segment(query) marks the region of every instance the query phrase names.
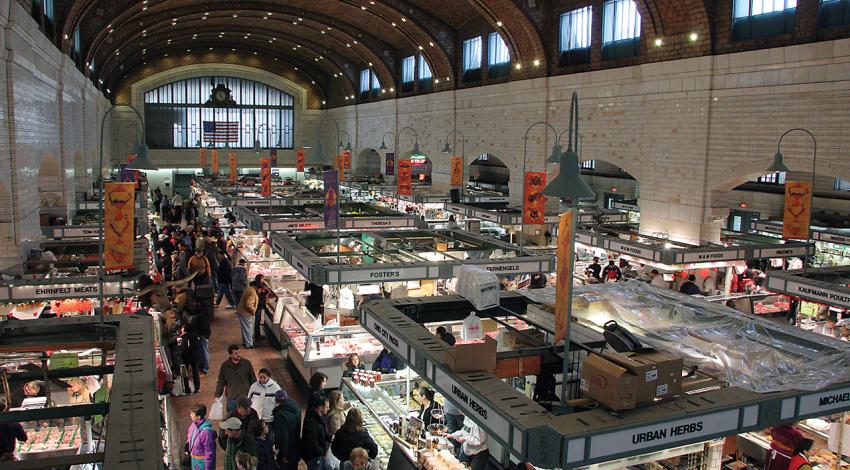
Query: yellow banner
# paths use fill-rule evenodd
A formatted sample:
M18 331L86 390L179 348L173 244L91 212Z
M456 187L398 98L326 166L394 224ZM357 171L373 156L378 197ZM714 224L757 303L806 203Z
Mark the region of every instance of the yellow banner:
M207 164L206 153L206 148L200 146L199 151L199 165L201 169L205 168Z
M785 181L785 195L782 239L808 239L813 195L810 182L799 182Z
M451 157L450 163L451 171L451 186L463 186L463 161L462 157L453 156L455 157Z
M230 183L232 184L236 184L238 171L237 164L237 157L235 152L231 152L228 154L230 171L229 175Z
M104 188L104 270L111 271L134 268L134 239L135 183L129 182L127 183L105 183Z
M569 315L568 304L571 300L573 265L571 249L574 236L574 213L572 209L565 213L561 214L558 232L558 245L556 255L556 294L555 317L555 344L567 337L569 333Z
M218 151L214 149L211 152L211 159L212 173L216 175L219 173L219 166Z

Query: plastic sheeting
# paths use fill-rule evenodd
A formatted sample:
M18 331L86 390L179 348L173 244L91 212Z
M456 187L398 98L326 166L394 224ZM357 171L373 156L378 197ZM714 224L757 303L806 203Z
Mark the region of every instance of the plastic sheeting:
M600 326L609 320L614 320L640 337L644 345L679 353L689 363L698 365L702 371L727 381L732 385L760 393L794 390L818 390L830 385L850 381L850 344L822 335L807 332L791 326L744 314L724 306L649 285L639 281L578 286L573 294L588 302L574 301L573 316L575 321ZM554 291L541 289L524 293L531 299L548 303L554 302Z

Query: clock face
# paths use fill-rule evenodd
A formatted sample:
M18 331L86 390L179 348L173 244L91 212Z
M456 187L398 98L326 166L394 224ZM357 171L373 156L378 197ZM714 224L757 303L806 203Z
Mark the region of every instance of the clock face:
M227 100L228 96L228 94L226 90L217 90L214 96L216 100L222 102Z

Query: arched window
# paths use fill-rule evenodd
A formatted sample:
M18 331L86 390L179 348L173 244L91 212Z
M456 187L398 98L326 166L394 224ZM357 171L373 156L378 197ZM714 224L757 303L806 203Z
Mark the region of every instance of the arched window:
M146 132L146 139L150 148L159 149L182 148L194 148L211 145L222 148L226 143L232 148L251 148L258 139L262 148L292 149L294 132L294 101L293 96L265 84L241 78L215 76L191 78L164 85L144 93Z

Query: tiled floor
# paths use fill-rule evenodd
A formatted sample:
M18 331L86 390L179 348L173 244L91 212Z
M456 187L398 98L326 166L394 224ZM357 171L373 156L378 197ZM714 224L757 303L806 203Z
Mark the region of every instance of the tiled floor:
M227 359L227 347L231 344L242 344L239 323L235 310L228 310L223 307L226 302L222 302L222 306L216 309L209 346L210 352L210 373L205 377L201 377L201 392L197 394L172 398L180 425L179 432L183 440L190 424L189 409L194 403L202 403L209 407L215 398L214 393L219 366ZM255 372L264 367L270 370L273 379L297 401L304 410L306 404L302 392L294 381L287 367L286 360L279 351L270 347L268 341L256 341L256 349L243 349L241 354L252 362ZM219 463L223 457L223 453L219 447L218 457ZM215 423L217 430L219 423Z

